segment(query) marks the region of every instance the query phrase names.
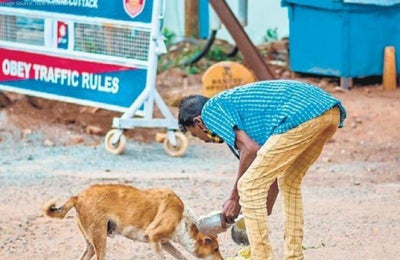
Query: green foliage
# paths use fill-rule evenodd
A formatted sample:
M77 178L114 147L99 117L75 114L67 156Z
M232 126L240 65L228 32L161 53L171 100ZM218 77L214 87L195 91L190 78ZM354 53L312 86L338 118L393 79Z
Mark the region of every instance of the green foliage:
M197 74L201 72L200 68L199 68L195 66L186 66L184 69L186 74L188 75L192 75Z
M172 31L166 27L164 27L162 31L162 33L165 38L165 43L167 47L171 46L173 43L174 39L176 36L176 34Z
M200 72L200 69L195 66L184 66L184 63L189 60L197 54L200 50L200 46L191 46L187 48L182 46L181 47L183 48L179 48L179 49L161 56L159 59L158 68L159 72L165 71L175 67L178 67L184 70L188 75L196 74Z
M263 40L266 42L274 41L278 41L279 40L278 37L277 27L273 28L270 28L266 30L266 34L264 35Z
M186 63L192 59L202 51L206 43L205 41L200 43L195 44L188 42L183 42L177 43L171 46L168 53L159 57L158 72L162 72L168 70L172 68L179 68L189 75L197 74L203 72L216 62L229 60L232 61L243 61L240 53L234 57L228 57L227 54L232 51L233 46L225 42L216 42L211 48L207 54L195 64L191 66L185 66Z
M230 60L228 59L230 58L226 55L221 46L213 46L210 50L206 55L206 59L207 58L210 60L219 62L218 61Z

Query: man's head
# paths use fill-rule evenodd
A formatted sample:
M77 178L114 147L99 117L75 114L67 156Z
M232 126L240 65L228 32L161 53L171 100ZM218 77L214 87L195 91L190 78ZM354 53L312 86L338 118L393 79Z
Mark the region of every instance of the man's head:
M205 104L209 99L207 97L200 95L191 95L182 99L182 100L179 106L179 112L178 121L181 131L184 132L188 131L194 136L206 142L211 142L212 140L207 134L207 129L203 122L201 118L201 113L202 109Z

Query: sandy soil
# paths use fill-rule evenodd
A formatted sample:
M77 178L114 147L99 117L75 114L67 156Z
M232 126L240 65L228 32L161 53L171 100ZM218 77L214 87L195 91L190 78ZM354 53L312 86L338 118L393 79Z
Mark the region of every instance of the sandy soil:
M130 140L125 155L114 156L107 153L101 144L103 136L110 126L112 118L116 113L51 101L14 96L13 103L0 112L0 259L77 259L83 249L81 236L75 224L73 209L63 221L44 218L40 212L41 205L55 196L61 202L93 183L125 183L141 187L170 187L180 195L187 206L191 207L200 215L220 208L230 189L237 166L237 161L224 145L208 145L192 140L188 153L184 158L170 158L164 154L162 146L151 141L156 130L139 130L129 131ZM342 100L348 111L345 128L339 130L305 178L303 191L304 195L305 235L304 243L306 259L398 259L400 224L400 122L400 90L393 92L382 92L379 86L360 87L347 92L339 92L329 83L323 87ZM123 238L108 239L107 259L153 259L147 244L136 243ZM271 238L277 259L282 259L283 227L280 197L270 219ZM234 255L239 249L226 233L220 236L222 252L225 257ZM87 135L87 126L96 126L102 130L96 135ZM188 82L188 92L199 91L198 85Z

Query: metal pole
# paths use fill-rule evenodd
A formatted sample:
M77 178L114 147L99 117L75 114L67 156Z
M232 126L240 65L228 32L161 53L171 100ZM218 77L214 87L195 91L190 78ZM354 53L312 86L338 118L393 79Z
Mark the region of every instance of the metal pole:
M225 26L231 35L242 54L246 62L254 72L256 77L260 80L269 80L275 78L272 72L261 56L256 48L253 44L226 2L223 0L210 0L210 3L222 22Z

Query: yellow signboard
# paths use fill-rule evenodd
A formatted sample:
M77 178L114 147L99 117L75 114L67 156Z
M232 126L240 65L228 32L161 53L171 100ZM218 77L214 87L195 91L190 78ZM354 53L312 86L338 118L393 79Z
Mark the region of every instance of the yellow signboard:
M202 78L203 88L203 96L211 97L218 93L231 88L241 85L253 82L255 81L253 74L244 66L238 63L229 61L222 61L224 62L219 62L210 67L204 74Z

